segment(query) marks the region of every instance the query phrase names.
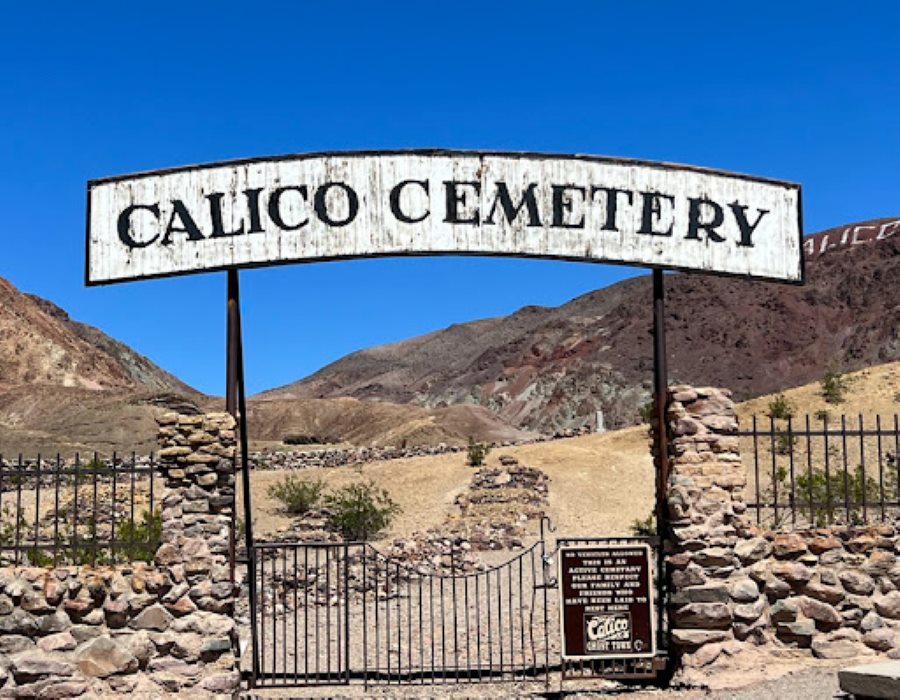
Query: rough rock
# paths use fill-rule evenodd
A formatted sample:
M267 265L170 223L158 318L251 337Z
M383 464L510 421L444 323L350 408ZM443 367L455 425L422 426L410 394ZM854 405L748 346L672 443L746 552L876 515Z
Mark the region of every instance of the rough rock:
M54 676L61 677L70 676L75 672L72 664L45 652L35 650L20 653L10 658L10 670L17 683L27 683L46 676Z
M848 592L860 595L870 595L875 589L875 581L868 575L860 571L848 568L840 571L838 574L839 579L844 587Z
M161 604L154 604L143 611L130 621L129 626L138 630L143 630L166 631L174 618Z
M673 615L673 622L678 627L702 629L720 629L729 627L733 619L728 605L721 603L691 603L676 610Z
M79 671L86 676L103 678L117 674L131 673L137 670L139 666L138 660L125 645L119 643L107 637L98 637L80 648L76 657Z
M885 595L874 599L874 606L876 611L884 617L895 619L900 619L900 591L893 591Z

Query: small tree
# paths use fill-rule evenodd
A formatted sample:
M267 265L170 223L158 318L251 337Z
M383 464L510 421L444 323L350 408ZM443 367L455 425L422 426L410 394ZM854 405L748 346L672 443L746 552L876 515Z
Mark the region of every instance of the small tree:
M117 541L125 545L123 549L116 551L116 559L127 561L142 561L151 562L161 541L162 531L161 514L159 510L150 511L145 509L139 519L132 523L129 519L118 524L116 537Z
M305 480L292 475L287 475L280 481L270 485L268 489L268 495L280 501L285 511L294 515L304 515L318 505L324 491L324 483L320 480Z
M775 500L776 487L779 503L786 508L791 501L795 502L800 512L806 515L810 523L822 528L828 524L846 520L846 524L859 525L864 522L862 515L862 503L866 501L871 506L878 503L882 489L887 502L895 501L898 496L898 478L893 470L885 470L883 484L863 471L862 465L852 469L833 471L827 474L821 470L797 474L795 478L795 490L792 498L790 492L791 486L788 480L788 470L779 465L775 477L776 484L765 490L765 498L771 502ZM787 517L785 513L775 524L776 528L784 525Z
M325 505L328 511L329 524L347 540L358 541L365 541L375 536L388 527L401 509L393 500L385 489L378 487L372 480L348 484L325 497Z
M784 394L780 392L775 397L769 404L769 414L772 419L787 419L793 416L793 407Z
M482 466L486 457L490 450L489 446L483 443L476 443L470 436L467 451L467 463L469 466L476 467Z

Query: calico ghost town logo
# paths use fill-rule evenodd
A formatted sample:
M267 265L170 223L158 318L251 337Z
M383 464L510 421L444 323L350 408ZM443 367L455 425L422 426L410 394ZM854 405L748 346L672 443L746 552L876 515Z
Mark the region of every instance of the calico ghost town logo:
M586 652L601 652L620 649L631 651L633 647L640 652L642 645L639 639L636 648L633 642L631 618L628 613L605 614L585 614L585 626Z
M94 181L88 184L88 282L92 284L224 268L365 256L469 253L617 262L793 281L802 280L798 185L677 166L577 156L438 152L352 153L285 157L176 169Z

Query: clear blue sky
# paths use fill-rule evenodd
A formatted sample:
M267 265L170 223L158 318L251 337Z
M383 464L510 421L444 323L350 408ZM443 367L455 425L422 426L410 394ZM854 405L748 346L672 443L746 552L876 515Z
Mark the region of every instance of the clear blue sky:
M65 307L73 317L98 326L210 394L223 392L224 273L87 289L83 287L85 183L89 178L204 161L315 150L428 146L575 152L676 161L802 182L807 232L860 219L900 214L900 57L896 37L900 6L894 3L764 2L743 3L599 2L370 2L198 3L182 2L11 3L4 7L0 34L0 204L2 211L0 275ZM296 379L354 349L402 338L472 318L504 314L526 304L553 305L636 272L618 267L540 261L447 258L341 262L242 272L248 389L253 392Z

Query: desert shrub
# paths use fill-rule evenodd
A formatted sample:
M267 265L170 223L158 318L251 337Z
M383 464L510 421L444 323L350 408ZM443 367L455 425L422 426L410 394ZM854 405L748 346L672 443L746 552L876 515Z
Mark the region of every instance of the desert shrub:
M838 404L844 401L844 394L847 388L847 381L843 374L837 370L829 369L823 376L820 381L821 391L822 395L826 402L833 404Z
M343 536L345 540L358 541L365 541L375 536L389 526L400 510L399 505L395 503L386 490L379 487L371 481L363 481L349 484L326 496L325 501L330 526Z
M791 453L798 440L795 436L780 433L776 441L775 450L777 454L784 455Z
M317 506L321 500L324 490L324 483L320 480L305 480L292 475L287 475L280 481L270 485L267 492L269 496L281 502L284 510L292 515L303 515Z
M470 437L467 449L467 465L475 467L482 466L486 457L490 450L489 446L483 443L476 442Z
M139 519L133 523L129 520L118 523L116 537L117 542L126 543L120 548L116 548L116 558L126 561L151 561L161 541L162 527L161 514L158 510L150 511L145 510Z
M837 469L827 474L821 470L796 474L794 498L798 511L817 527L825 527L828 523L841 522L852 525L863 525L862 506L864 499L870 509L879 502L882 486L877 478L865 473L860 465L854 469ZM787 497L790 487L787 468L780 466L776 472L778 503L786 505L791 500ZM898 498L898 480L895 472L885 471L883 484L885 501L892 502ZM770 502L774 500L774 488L769 488L765 496Z
M655 403L652 398L640 406L639 412L642 422L646 424L651 424L653 419Z
M630 526L630 530L634 536L642 536L647 537L656 535L657 531L655 517L652 513L643 519L635 519Z
M826 409L821 409L816 411L814 415L817 420L824 421L830 418L830 412Z
M778 393L775 397L768 405L770 418L777 419L787 419L793 416L793 407L783 393Z

